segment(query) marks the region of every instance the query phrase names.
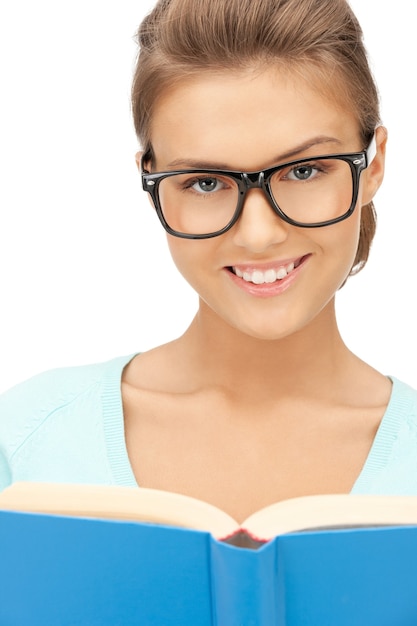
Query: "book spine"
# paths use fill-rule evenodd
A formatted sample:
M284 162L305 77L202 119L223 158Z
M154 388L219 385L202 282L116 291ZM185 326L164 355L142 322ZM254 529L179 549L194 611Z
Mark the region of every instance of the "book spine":
M211 561L212 583L213 621L216 626L278 626L277 597L277 569L276 550L274 542L269 543L258 550L239 548L212 539L211 546Z

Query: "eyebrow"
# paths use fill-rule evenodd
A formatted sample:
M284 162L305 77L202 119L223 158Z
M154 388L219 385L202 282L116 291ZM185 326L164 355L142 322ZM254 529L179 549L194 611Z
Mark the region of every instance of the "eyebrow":
M284 162L292 159L314 147L319 145L332 143L340 146L342 142L338 139L334 137L322 136L318 136L294 147L290 150L275 157L271 162L276 163ZM186 167L194 169L206 169L231 170L230 166L223 162L203 161L192 159L186 159L180 158L170 162L167 166L171 168Z

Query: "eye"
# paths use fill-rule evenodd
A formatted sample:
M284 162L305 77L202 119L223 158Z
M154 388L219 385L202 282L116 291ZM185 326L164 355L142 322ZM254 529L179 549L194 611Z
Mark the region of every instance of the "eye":
M284 177L289 180L293 180L304 181L309 180L315 177L319 171L319 169L311 164L298 164L300 165L293 166Z
M205 176L194 179L187 184L187 188L191 188L195 192L203 194L216 192L221 190L225 188L225 183L219 179L215 177L211 176Z

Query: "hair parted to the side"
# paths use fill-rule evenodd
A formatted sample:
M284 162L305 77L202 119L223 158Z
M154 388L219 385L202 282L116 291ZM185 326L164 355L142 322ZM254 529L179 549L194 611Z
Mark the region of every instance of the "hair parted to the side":
M136 132L144 150L152 154L150 131L153 108L158 99L166 90L187 77L199 74L203 71L237 71L249 68L260 69L274 65L285 71L295 72L315 85L348 110L356 114L364 148L370 140L380 120L378 92L369 65L360 25L346 0L159 0L153 10L143 21L138 30L137 37L139 52L132 88L132 109ZM359 244L351 274L357 273L366 264L376 225L376 218L373 203L363 206Z

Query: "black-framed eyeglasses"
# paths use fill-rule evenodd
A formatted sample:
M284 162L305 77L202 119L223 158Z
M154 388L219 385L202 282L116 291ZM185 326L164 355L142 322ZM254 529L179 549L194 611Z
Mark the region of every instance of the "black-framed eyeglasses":
M238 220L242 212L247 192L255 188L262 189L275 213L284 221L297 227L314 228L331 225L346 219L352 214L356 206L361 172L373 161L376 154L375 134L367 149L356 153L322 155L295 160L264 170L253 172L245 172L211 169L206 170L189 169L151 173L144 168L144 158L142 158L142 188L151 195L158 216L165 230L171 235L191 239L201 239L219 236L228 231Z

